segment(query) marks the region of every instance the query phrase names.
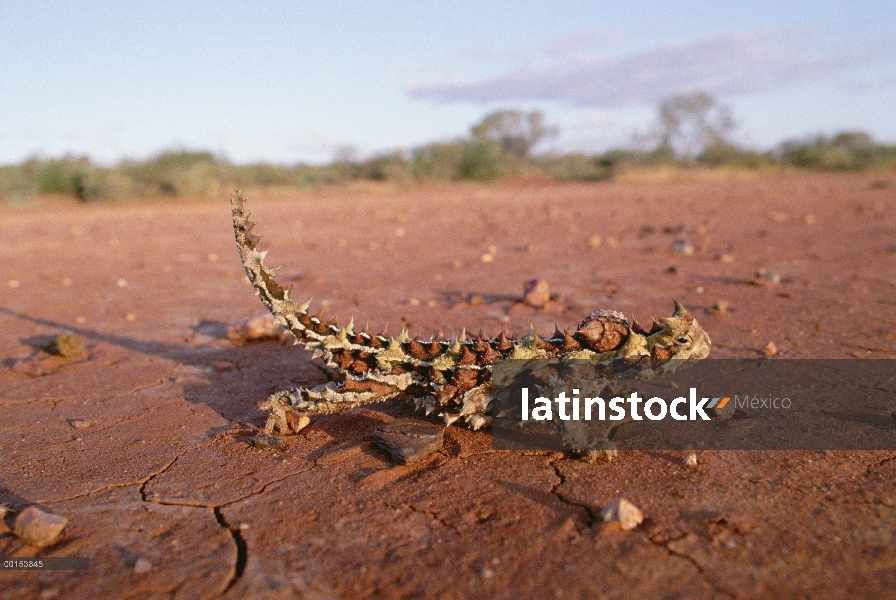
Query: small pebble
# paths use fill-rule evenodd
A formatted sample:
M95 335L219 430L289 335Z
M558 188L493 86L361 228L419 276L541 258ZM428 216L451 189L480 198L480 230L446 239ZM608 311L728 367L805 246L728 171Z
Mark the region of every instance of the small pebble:
M688 242L681 240L679 240L672 243L672 252L689 256L694 254L695 250L694 246Z
M259 434L249 438L249 443L254 447L263 450L282 450L285 446L284 441L278 437L270 434Z
M146 559L141 557L142 558L138 558L134 565L134 574L143 574L147 573L151 571L153 567L152 563Z
M494 261L496 257L492 254L490 253L486 253L481 256L481 262L486 263L490 263Z
M597 248L601 246L602 240L601 236L597 235L594 235L589 237L587 241L587 245L592 248Z
M771 340L766 346L763 351L764 355L768 357L774 356L779 354L779 350L776 344Z
M82 419L68 419L68 423L72 428L77 429L84 429L90 427L91 423L89 421Z
M623 530L629 530L633 529L643 522L644 517L641 511L635 505L624 499L620 498L609 505L601 512L601 516L604 522L611 523L618 523Z
M7 506L0 504L0 520L5 519L7 515L7 514L11 512L9 508Z
M32 357L15 360L10 367L12 371L32 377L39 377L45 374L44 368L43 367L38 360Z
M890 253L896 253L896 244L890 244L886 249L887 252Z
M470 296L468 301L471 306L481 306L487 304L486 300L483 296L474 294Z
M123 278L119 278L116 283L118 287L123 288L127 287L128 286L128 282L124 279Z
M725 300L720 299L715 301L712 308L713 312L720 314L724 314L730 312L731 309L729 303Z
M14 289L20 287L20 282L17 280L13 279L8 281L8 287Z
M235 323L228 327L226 337L230 340L236 343L242 343L252 340L261 340L275 338L279 337L285 331L271 314L267 314Z
M803 218L804 223L809 224L813 224L817 222L817 220L815 216L811 214L805 214Z
M551 300L549 285L547 281L542 279L532 279L524 283L524 293L523 302L528 305L538 308L543 308Z
M79 336L69 332L56 335L49 342L45 344L44 349L49 353L69 358L80 356L83 351L83 339Z
M231 371L234 367L233 363L226 361L217 361L212 364L212 366L215 370L221 372Z
M698 461L697 457L695 453L689 453L686 457L684 462L685 466L690 467L695 467L698 465Z
M30 545L35 547L42 548L52 545L57 541L68 521L67 518L47 512L41 510L32 505L20 513L15 520L14 529L14 534Z
M717 256L716 260L723 263L733 263L735 259L733 255L729 253L724 253Z
M409 299L409 304L413 306L420 306L422 302L418 299L414 297L413 297Z
M405 465L411 465L417 463L430 454L438 450L443 446L444 436L444 431L443 427L420 421L400 420L376 428L373 433L374 442L388 452L395 462Z
M776 271L769 271L761 267L755 274L756 281L760 285L778 285L781 281L781 275Z
M735 413L736 403L730 399L722 405L723 400L715 407L707 409L707 413L712 419L724 420L733 417Z

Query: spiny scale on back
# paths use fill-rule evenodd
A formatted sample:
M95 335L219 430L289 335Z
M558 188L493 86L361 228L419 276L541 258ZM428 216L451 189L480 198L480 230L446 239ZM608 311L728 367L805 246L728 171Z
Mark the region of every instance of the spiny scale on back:
M276 393L261 407L271 412L266 429L269 433L275 429L285 434L297 430L302 413L331 413L342 409L403 395L413 398L418 408L425 408L427 414L438 412L448 425L462 417L474 430L490 423L491 368L494 363L507 359L567 358L603 361L627 369L652 370L671 360L693 360L707 357L711 340L685 308L676 302L673 317L655 320L648 332L616 310L597 310L586 317L572 334L557 329L550 338L542 338L532 330L524 337L515 340L503 332L495 339L486 339L482 333L471 339L464 334L451 340L422 340L410 338L406 329L397 338L355 330L353 322L341 328L334 322L324 322L308 312L310 302L295 302L275 280L275 271L262 264L266 253L257 250L258 237L251 233L254 225L245 206L246 199L237 190L231 198L233 224L237 244L246 272L258 295L280 324L290 331L297 341L342 375L343 380L309 388L302 388Z

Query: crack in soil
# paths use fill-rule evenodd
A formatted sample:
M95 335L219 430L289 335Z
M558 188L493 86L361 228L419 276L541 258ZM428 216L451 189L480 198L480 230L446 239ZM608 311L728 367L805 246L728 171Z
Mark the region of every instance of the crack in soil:
M236 547L237 555L232 574L219 595L225 593L233 587L242 576L245 570L248 559L248 549L239 527L234 527L229 524L221 511L221 507L212 507L212 512L218 524L229 531Z
M302 470L292 472L276 479L267 482L259 488L241 497L218 505L183 502L173 502L160 499L152 499L147 497L145 488L151 479L159 475L172 466L185 451L176 457L163 469L146 480L140 488L140 497L144 502L170 506L185 506L210 509L217 523L228 531L233 540L236 550L236 558L232 572L220 593L216 597L223 595L237 583L244 573L248 559L248 547L240 528L232 526L223 515L221 509L256 495L264 493L269 486L293 476L307 472L314 468L314 464Z
M555 484L551 486L549 492L565 504L582 509L586 512L588 519L586 527L590 528L599 521L598 517L589 505L574 502L564 497L557 489L566 482L566 478L561 473L557 463L560 459L551 459L548 464L553 469L554 473L558 480Z
M49 500L41 499L34 500L31 504L51 504L73 500L101 492L110 489L120 488L140 485L139 494L142 500L146 501L144 494L144 490L147 483L155 477L164 472L174 464L178 458L187 452L189 448L177 455L159 470L140 480L121 483L116 483L108 484L99 488L76 494L68 497Z
M674 556L690 563L696 570L700 576L716 593L721 594L729 598L735 598L736 595L719 586L710 579L696 560L684 553L677 552L667 545L683 536L670 540L665 543L658 543L645 536L648 541L652 544L665 549L670 556ZM562 474L557 464L561 459L551 459L548 464L554 471L555 476L558 478L558 482L551 487L550 493L557 497L560 501L570 506L580 508L585 510L589 518L588 527L592 527L601 520L598 517L590 506L585 504L577 503L566 498L557 489L566 482L566 478Z
M710 579L700 564L696 560L686 553L676 551L667 545L676 540L671 540L665 543L657 543L647 538L653 544L666 550L668 554L686 561L694 567L701 579L707 583L716 593L721 594L728 598L737 598L736 594L720 586Z

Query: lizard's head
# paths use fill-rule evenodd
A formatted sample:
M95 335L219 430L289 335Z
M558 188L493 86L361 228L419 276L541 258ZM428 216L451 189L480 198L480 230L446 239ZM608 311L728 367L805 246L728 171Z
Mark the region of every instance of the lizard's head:
M661 347L672 354L668 358L680 360L692 360L706 358L709 354L711 346L711 341L708 335L697 322L695 318L679 303L675 300L675 311L672 317L665 318L657 320L665 328L656 334L656 346Z

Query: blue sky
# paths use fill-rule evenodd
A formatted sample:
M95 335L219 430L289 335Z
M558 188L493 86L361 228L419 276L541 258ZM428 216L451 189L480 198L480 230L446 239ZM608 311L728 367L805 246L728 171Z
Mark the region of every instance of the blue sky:
M648 132L658 100L675 93L705 90L730 107L739 123L737 140L764 149L786 138L851 129L864 129L882 141L896 141L896 2L872 2L570 2L333 2L28 2L0 1L0 165L37 155L85 154L106 164L127 157L140 159L171 148L209 149L235 161L323 162L350 146L360 155L464 136L485 113L502 108L540 109L561 133L540 149L599 151L630 143L635 132Z

